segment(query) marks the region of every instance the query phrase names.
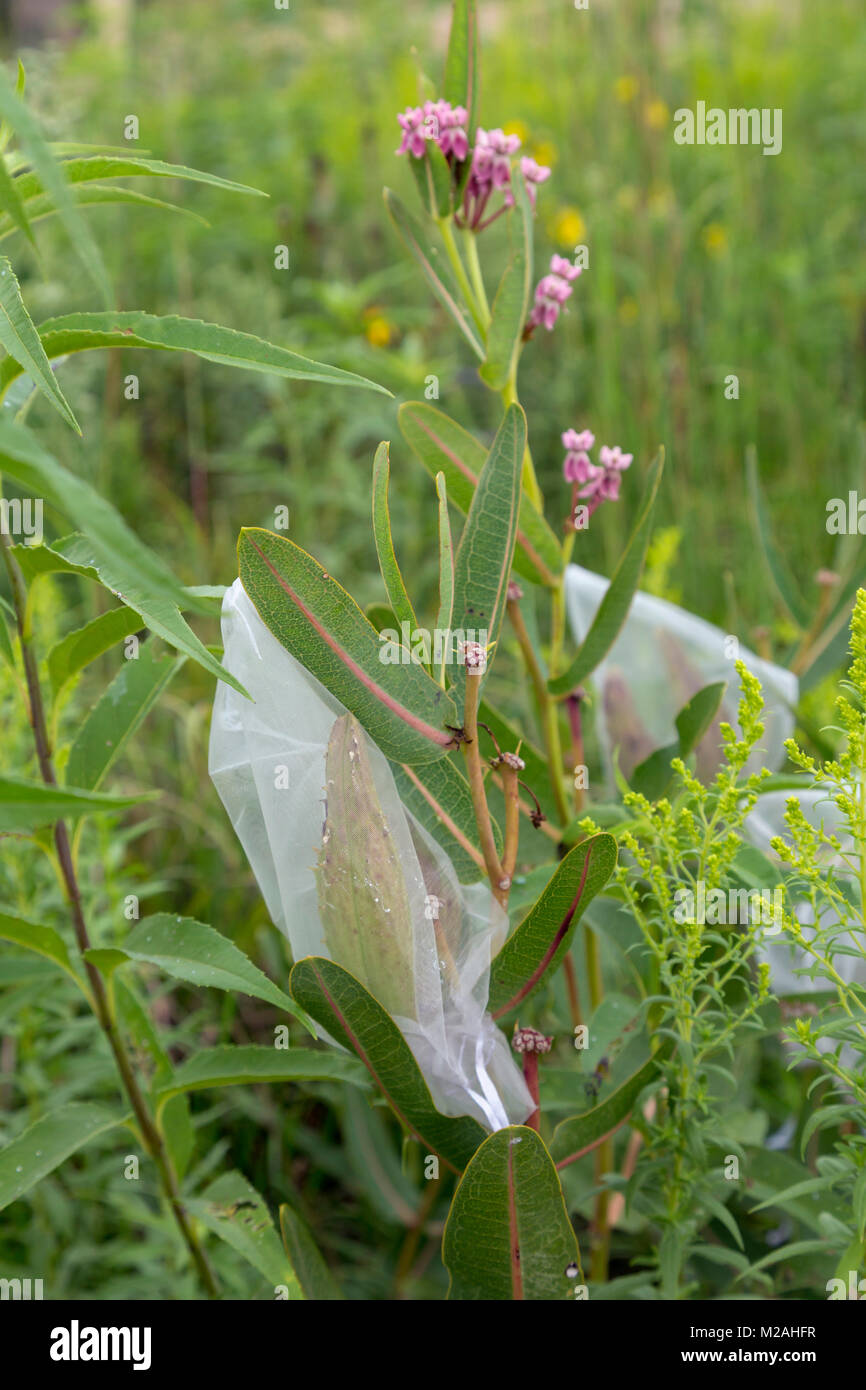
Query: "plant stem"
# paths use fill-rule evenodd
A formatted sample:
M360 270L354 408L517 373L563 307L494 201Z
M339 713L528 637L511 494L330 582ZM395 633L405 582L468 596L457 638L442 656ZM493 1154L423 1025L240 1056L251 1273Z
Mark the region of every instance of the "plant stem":
M522 486L539 512L543 512L543 498L538 484L529 443L527 442L524 453L522 476ZM516 380L517 368L516 362L511 377L502 392L502 399L506 407L512 404L519 404Z
M61 876L76 939L91 990L96 1018L106 1038L137 1122L142 1142L156 1167L164 1194L208 1296L216 1298L220 1294L213 1273L183 1206L177 1180L161 1133L154 1121L133 1069L130 1058L116 1025L103 976L84 956L91 946L66 824L61 818L54 824L54 840ZM55 787L57 783L49 740L37 660L29 625L26 583L7 534L0 534L4 561L9 576L21 647L28 697L28 712L41 776L45 785Z
M564 827L570 819L570 810L563 782L563 764L557 705L550 695L517 600L508 600L507 611L534 689L547 753L552 787L560 824Z
M463 751L480 843L490 884L494 895L503 908L507 907L509 882L507 884L503 867L499 859L493 834L484 785L484 772L479 745L477 716L478 710L480 678L467 670L465 691L464 738L461 744Z
M473 288L485 325L485 332L489 325L491 316L478 253L477 240L477 235L468 229L463 232L463 240L466 253L466 259Z
M483 338L486 337L487 326L466 273L454 235L452 217L437 218L438 225L448 259L472 317Z
M540 1098L538 1073L539 1057L537 1052L528 1051L523 1054L523 1075L531 1097L535 1104L535 1109L524 1123L529 1127L539 1131L540 1125Z
M517 770L503 763L501 767L503 789L505 800L505 823L504 846L502 865L504 878L511 880L515 872L518 850L520 826L520 802Z

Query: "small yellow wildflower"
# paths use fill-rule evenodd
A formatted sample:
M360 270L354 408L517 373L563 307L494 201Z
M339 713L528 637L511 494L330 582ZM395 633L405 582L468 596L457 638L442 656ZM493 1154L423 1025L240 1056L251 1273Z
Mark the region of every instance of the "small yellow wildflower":
M556 147L551 140L538 140L531 149L531 156L535 159L538 164L553 168L558 161L559 155Z
M514 119L506 124L503 129L505 135L517 135L524 145L529 138L529 129L525 123L519 119Z
M578 209L572 206L562 206L556 213L554 217L551 230L554 241L561 247L571 248L582 242L586 235L587 230L585 222Z
M670 110L666 103L658 97L647 103L644 109L644 120L649 129L658 130L665 128L670 117Z
M364 315L366 319L365 330L365 335L369 343L375 347L386 347L390 344L392 337L392 326L386 318L376 311L371 314Z
M632 101L638 93L638 83L636 78L631 75L623 75L617 79L614 85L614 89L617 100L622 104L626 104Z
M702 240L704 248L710 256L721 256L726 252L728 245L727 231L721 223L710 223L703 229Z

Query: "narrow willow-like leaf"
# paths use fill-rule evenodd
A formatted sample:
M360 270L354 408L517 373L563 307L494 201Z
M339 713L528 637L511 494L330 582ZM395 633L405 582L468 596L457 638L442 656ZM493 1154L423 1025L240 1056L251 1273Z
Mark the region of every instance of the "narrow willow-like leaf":
M64 159L60 166L66 182L68 192L74 192L75 186L88 182L119 178L138 177L168 178L205 184L231 192L262 197L268 197L261 190L196 169L142 156L115 156L99 154ZM16 175L14 182L19 199L26 206L38 199L50 196L37 172L25 171Z
M429 1089L405 1039L382 1005L351 975L334 962L320 957L308 957L298 962L292 970L290 988L295 999L333 1039L357 1054L408 1133L415 1134L453 1169L461 1171L486 1135L484 1129L471 1117L450 1118L441 1115L434 1107Z
M650 469L638 518L627 545L584 641L567 671L547 683L554 695L565 695L585 681L610 649L625 621L640 578L651 532L654 507L664 463L664 451L660 450Z
M201 1197L185 1199L187 1209L263 1276L271 1298L276 1290L284 1291L281 1296L288 1301L303 1301L304 1295L290 1260L275 1229L267 1206L262 1197L240 1172L230 1171L223 1174L206 1188Z
M449 498L465 515L469 511L488 452L477 439L443 412L424 402L406 402L399 408L398 415L401 430L410 447L434 478L441 471L445 477ZM554 588L563 568L562 550L554 533L525 492L521 496L514 570L530 582Z
M575 1161L589 1151L627 1119L642 1091L658 1077L660 1064L673 1050L673 1043L667 1039L655 1054L601 1103L586 1111L562 1121L555 1129L551 1145L551 1154L558 1167L564 1167Z
M215 988L260 998L280 1009L297 1017L312 1034L315 1030L295 1002L279 989L230 941L212 928L193 919L159 912L143 919L123 943L122 954L126 959L154 964L171 976L203 988Z
M686 759L701 741L714 722L727 687L725 681L708 685L697 692L680 710L675 721L678 737L678 741L656 750L634 769L629 780L631 788L652 800L658 800L664 795L672 779L671 760L677 757Z
M341 1301L344 1296L326 1263L307 1225L299 1215L286 1204L279 1208L280 1225L284 1246L307 1299L318 1301Z
M11 176L5 159L0 151L0 211L8 217L13 228L23 233L31 245L35 247L33 235L27 210L22 202L17 181Z
M398 197L389 189L385 189L384 197L387 211L393 225L420 267L425 278L436 296L451 316L479 359L483 361L485 352L475 327L438 247L433 242L433 229L431 224L429 231L413 216Z
M83 207L97 207L103 205L133 205L177 213L207 226L207 220L193 210L143 192L118 185L93 183L72 186L70 191L76 204ZM30 201L27 206L29 221L33 224L57 215L57 209L48 195L43 195ZM10 222L0 219L0 242L16 234L18 229Z
M435 479L439 506L439 606L436 625L440 633L450 631L453 613L454 593L454 556L449 514L446 480L444 473L438 472ZM443 664L439 675L440 683L444 684L446 672L443 657Z
M479 67L477 15L475 0L453 0L451 25L443 81L443 98L453 105L465 107L468 114L467 129L474 132L478 114L478 101L480 76Z
M359 375L316 361L247 333L201 321L173 316L160 317L139 311L70 314L42 322L38 331L46 357L51 359L90 349L114 347L155 349L189 353L215 363L287 378L317 381L330 385L362 387L387 395L391 394L386 388ZM4 362L0 368L0 396L19 373L14 364Z
M526 438L525 416L519 405L511 405L507 409L478 481L455 558L453 631L490 648L497 642L504 612L516 538L521 484L521 470ZM466 667L459 661L453 668L453 692L461 710L465 693Z
M121 658L120 669L76 733L66 768L66 775L73 785L93 790L100 787L109 769L183 664L185 657L156 653L154 642L146 642L135 659Z
M533 213L522 174L516 169L512 175L511 185L515 198L515 207L509 215L509 226L513 239L511 257L502 277L493 303L491 322L488 329L486 358L479 371L480 376L493 390L502 391L514 376L521 347L523 330L527 320L532 289L533 261Z
M368 1073L357 1060L331 1050L326 1052L303 1048L278 1049L272 1046L238 1046L224 1045L204 1048L172 1071L156 1089L157 1104L161 1108L174 1096L198 1090L264 1083L281 1084L296 1081L326 1081L345 1082L365 1088L369 1087Z
M539 986L547 973L556 966L568 949L576 925L589 903L604 888L616 865L617 849L613 837L603 832L577 845L564 858L538 900L505 943L491 965L489 1008L495 1018L499 1018L520 1006Z
M37 331L24 304L17 279L10 263L5 256L0 256L0 343L9 355L9 360L22 371L28 373L38 389L51 403L76 432L81 433L79 426L57 382Z
M41 782L4 776L0 778L0 832L28 831L61 820L74 820L90 814L119 811L140 803L145 797L141 795L129 797L111 796L71 786L48 786Z
M110 302L110 288L101 255L86 223L70 194L61 166L43 136L36 121L10 81L4 69L0 68L0 114L17 135L20 146L29 159L44 188L52 194L59 214L74 250L88 274L93 278L106 304Z
M563 1301L571 1297L580 1278L580 1253L553 1162L538 1132L524 1126L511 1126L491 1135L472 1158L458 1185L446 1223L443 1239L443 1260L450 1274L449 1300Z
M125 607L112 609L69 633L49 650L47 664L50 682L55 695L88 664L135 632L141 625L141 618L132 610Z
M238 545L239 571L242 583L263 621L276 638L354 714L387 757L414 765L442 758L454 740L445 725L456 725L455 705L419 664L398 664L381 659L387 652L378 634L347 592L306 552L286 538L264 530L249 528L242 530Z
M81 1103L68 1103L41 1117L0 1152L0 1209L4 1208L27 1192L74 1153L98 1136L108 1132L125 1122L123 1117L100 1106Z
M418 624L395 553L391 529L388 495L390 471L388 442L382 442L376 451L373 468L372 513L374 538L382 577L389 600L397 621L397 626L407 621L411 632L415 633Z

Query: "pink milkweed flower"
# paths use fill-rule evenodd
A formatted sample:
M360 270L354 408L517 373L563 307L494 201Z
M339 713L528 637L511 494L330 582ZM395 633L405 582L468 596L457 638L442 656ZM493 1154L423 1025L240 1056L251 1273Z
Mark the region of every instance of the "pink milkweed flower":
M468 111L462 106L453 107L446 100L432 101L427 100L423 107L407 108L406 112L396 117L404 133L402 142L396 153L401 154L408 153L417 158L424 158L428 140L434 142L446 158L461 162L467 158L469 151L468 135L465 128L468 117Z
M619 446L602 446L599 451L600 464L592 464L587 451L594 446L595 438L591 431L568 429L561 436L566 452L563 469L565 479L572 483L571 525L580 530L585 521L578 522L578 501L585 501L584 516L588 519L605 500L616 501L619 497L623 471L629 467L633 458L633 454L624 454Z
M553 255L550 264L550 272L543 277L536 288L534 304L528 319L525 333L526 337L530 336L535 327L542 325L549 331L553 328L559 315L561 307L572 294L571 284L582 272L582 268L573 264L559 255Z
M551 175L552 171L549 167L540 165L532 158L524 156L521 160L521 171L526 184L527 192L531 206L535 208L537 199L536 187L547 180ZM514 196L510 189L505 193L505 204L510 207L514 205Z
M417 158L423 158L426 152L427 130L425 124L425 110L421 107L407 107L405 113L398 114L397 118L403 132L403 136L401 144L395 153L399 155L407 153Z
M563 468L564 476L566 481L581 483L585 483L598 471L596 466L591 463L589 456L584 450L575 451L571 450L566 453Z
M601 464L608 470L623 470L629 467L633 458L633 454L623 454L619 446L610 447L602 445L599 456Z
M570 428L561 435L562 443L566 450L587 450L593 448L595 441L595 437L590 430L586 429L580 432Z

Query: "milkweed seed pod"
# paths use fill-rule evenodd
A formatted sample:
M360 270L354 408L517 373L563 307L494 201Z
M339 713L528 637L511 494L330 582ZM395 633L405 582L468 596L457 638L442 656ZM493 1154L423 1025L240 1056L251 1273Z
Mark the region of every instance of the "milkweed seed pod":
M390 1013L415 1018L413 929L407 886L396 847L379 800L363 732L349 712L335 721L326 752L325 813L321 848L316 869L319 908L330 957L356 977Z
M505 1038L487 1011L490 963L508 933L508 920L485 883L461 884L447 854L402 802L390 763L353 715L279 643L262 621L239 580L224 595L222 619L225 665L250 694L249 700L223 682L218 683L211 728L209 770L259 884L273 922L288 938L294 958L327 955L356 977L392 1017L410 1047L441 1114L471 1115L491 1131L524 1120L535 1107Z

